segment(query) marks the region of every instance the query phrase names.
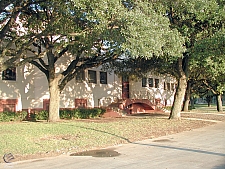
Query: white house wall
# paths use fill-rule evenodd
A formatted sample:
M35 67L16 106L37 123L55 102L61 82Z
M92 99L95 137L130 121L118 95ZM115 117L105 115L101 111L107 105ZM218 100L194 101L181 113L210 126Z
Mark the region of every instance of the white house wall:
M47 79L45 75L37 68L29 64L16 68L16 81L2 80L2 72L0 79L0 99L17 99L18 101L16 108L16 111L19 111L23 109L39 109L43 108L43 100L49 99L49 95ZM100 84L100 77L99 73L101 70L100 66L99 68L95 68L92 70L96 70L97 80L97 84L88 83L88 70L85 70L85 80L81 83L77 83L75 79L71 80L66 86L61 94L61 98L60 105L61 108L74 108L75 104L74 100L79 98L83 99L87 99L87 107L105 106L117 98L121 98L122 92L122 84L119 78L113 73L107 72L107 84ZM75 58L71 55L67 55L59 59L56 64L56 72L59 73L65 70L67 65ZM30 52L28 55L32 55Z
M17 99L16 111L20 111L23 109L43 109L43 99L49 99L48 85L46 77L39 69L29 64L17 68L17 77L15 81L2 80L2 74L0 74L0 99ZM65 87L62 93L61 92L60 108L75 108L75 99L87 99L87 107L91 107L106 106L115 101L122 98L122 83L121 79L113 73L107 71L107 84L100 84L100 75L101 67L92 69L96 71L97 79L97 83L88 83L88 70L85 70L85 79L83 82L79 83L74 79L69 82ZM146 77L151 78L155 78L159 79L159 88L149 87L142 87L142 79L130 81L129 86L130 99L149 99L154 103L155 99L160 99L162 105L167 101L167 105L171 105L173 101L174 90L164 90L164 82L169 83L175 83L175 79L170 76L158 76L150 74ZM62 63L58 65L57 70L60 72L65 69Z
M150 73L145 77L148 78L159 79L159 88L151 87L142 87L142 79L134 80L129 83L130 98L132 99L136 99L140 98L145 99L149 99L154 105L155 103L155 99L160 99L160 103L164 106L166 101L166 105L172 105L174 98L175 88L173 88L170 90L164 90L164 82L166 83L175 84L176 82L175 78L172 77L168 75L155 75Z
M97 69L91 69L96 71L97 79L97 84L92 83L88 83L88 70L85 70L85 79L83 82L79 83L74 79L69 82L65 87L61 94L60 107L63 108L74 108L75 104L74 100L77 99L87 99L87 107L91 107L106 106L105 102L110 99L115 98L121 98L121 83L119 78L113 73L107 73L107 84L100 84L100 76L99 76L101 69L99 68ZM35 92L35 98L37 98L32 101L32 106L35 108L41 108L43 104L42 101L44 99L49 99L48 84L45 75L36 68L35 69L35 80L34 78L35 89L34 94ZM99 105L99 102L101 102L101 105Z
M22 66L16 69L16 81L4 80L2 80L2 74L1 72L0 79L0 99L6 99L4 100L11 99L16 99L18 100L18 104L16 106L16 111L21 111L24 107L26 108L30 106L32 100L35 99L34 88L34 81L33 79L34 71L35 70L31 69L30 65L24 65L26 66Z
M0 99L17 99L19 102L17 106L16 111L20 111L23 109L43 109L43 99L49 99L48 85L47 80L45 75L36 68L30 65L21 67L17 68L17 76L16 81L2 80L2 76L0 82ZM71 80L66 86L61 94L60 108L75 108L74 101L76 99L87 99L87 107L91 107L106 106L115 99L121 98L122 90L121 80L113 73L107 72L107 84L100 84L99 76L100 68L92 70L96 70L97 78L97 84L89 83L87 82L88 72L89 71L85 70L85 74L86 80L81 83L77 83L75 79Z
M74 104L74 99L87 99L87 107L91 107L106 106L108 105L107 102L114 100L112 99L121 98L122 91L121 86L121 82L120 80L115 74L107 73L107 84L100 84L100 80L99 72L101 71L99 67L98 69L94 69L92 70L96 70L97 80L97 84L92 83L88 83L88 78L87 80L88 75L88 71L86 69L85 74L85 76L86 80L81 83L77 83L75 79L74 79L67 84L61 95L61 103L64 107L68 107L68 108L76 106Z

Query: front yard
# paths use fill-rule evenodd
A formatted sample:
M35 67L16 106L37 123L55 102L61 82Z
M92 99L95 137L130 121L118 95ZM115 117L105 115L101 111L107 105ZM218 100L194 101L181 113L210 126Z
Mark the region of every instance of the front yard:
M51 156L62 154L68 154L92 149L96 149L109 146L136 141L139 140L155 138L161 136L194 129L215 123L216 122L204 121L198 119L205 117L205 114L198 114L193 111L193 113L182 114L182 116L190 118L188 119L183 118L181 121L173 120L168 120L168 114L156 114L141 116L132 116L120 118L105 118L81 120L76 120L64 121L56 123L48 123L43 121L37 122L14 122L0 123L0 156L2 157L8 153L12 153L15 157L14 161ZM214 119L221 121L225 121L225 114L220 116L207 114L207 119ZM190 120L193 116L197 116L198 120ZM204 109L197 113L206 111ZM0 162L4 162L2 159Z

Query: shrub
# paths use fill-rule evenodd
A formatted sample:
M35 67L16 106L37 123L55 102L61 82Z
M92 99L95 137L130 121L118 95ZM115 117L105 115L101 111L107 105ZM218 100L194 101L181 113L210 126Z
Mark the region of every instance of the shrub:
M60 118L63 119L85 119L98 117L105 113L106 110L105 109L95 108L91 109L79 108L81 109L67 110L60 110Z
M73 111L69 110L60 110L59 113L61 119L71 119L73 115Z
M78 109L78 118L85 119L98 117L103 114L105 113L104 109L96 108L92 108L94 109Z
M1 113L0 114L0 121L3 122L14 121L15 116L15 112L3 112Z
M27 115L28 113L26 111L22 111L15 114L19 115L17 116L20 121L26 120Z
M0 122L4 122L15 121L20 121L25 120L27 113L28 112L23 111L21 112L4 112L0 113Z
M48 120L48 113L49 115L48 111L44 110L41 111L36 114L35 115L35 119L38 120Z
M164 108L170 111L172 108L172 106L165 106Z
M81 109L67 110L60 110L59 112L61 120L62 119L86 119L99 117L104 114L106 110L101 108L94 108L90 109L80 108ZM28 114L27 112L23 111L21 112L4 112L0 113L0 122L19 121L25 120ZM30 114L29 119L30 120L48 120L48 115L49 115L48 111L44 110L42 110L35 114L33 113Z

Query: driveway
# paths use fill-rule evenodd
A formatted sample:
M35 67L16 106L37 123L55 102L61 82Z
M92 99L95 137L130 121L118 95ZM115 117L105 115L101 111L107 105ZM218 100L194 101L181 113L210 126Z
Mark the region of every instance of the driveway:
M85 154L81 154L81 156L74 156L64 155L56 157L33 160L11 163L0 164L0 168L27 169L103 169L177 169L225 169L225 122L219 122L217 124L194 130L152 139L148 139L143 141L111 147L102 151L96 151ZM99 157L92 157L94 156L101 156Z

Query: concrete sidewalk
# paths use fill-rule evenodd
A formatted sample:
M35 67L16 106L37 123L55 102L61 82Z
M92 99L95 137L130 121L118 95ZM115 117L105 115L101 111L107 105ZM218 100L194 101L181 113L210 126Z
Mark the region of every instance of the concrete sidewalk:
M225 122L219 122L221 123L191 131L161 137L154 139L150 139L133 143L115 146L108 149L119 153L119 156L109 157L76 156L67 156L65 155L57 157L34 160L4 164L0 164L0 168L27 169L32 169L36 168L43 169L138 169L188 169L225 169Z

